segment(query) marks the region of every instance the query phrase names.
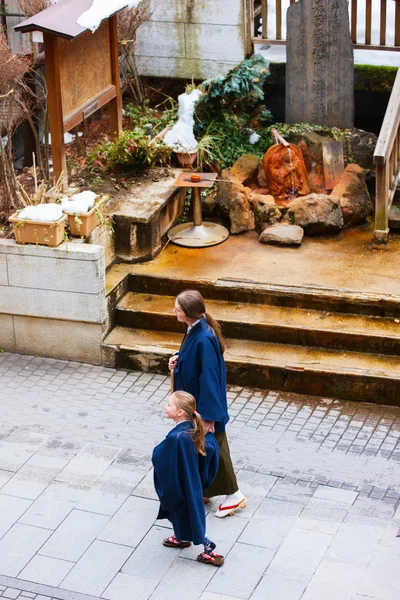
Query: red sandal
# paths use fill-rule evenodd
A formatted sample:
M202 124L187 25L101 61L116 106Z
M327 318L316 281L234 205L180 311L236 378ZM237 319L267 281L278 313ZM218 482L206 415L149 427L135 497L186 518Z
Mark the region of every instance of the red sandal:
M162 544L167 547L186 548L191 546L191 542L189 541L184 541L180 540L174 535L162 540Z
M207 564L210 564L214 566L218 567L224 564L224 557L214 552L209 553L203 552L197 556L197 561Z

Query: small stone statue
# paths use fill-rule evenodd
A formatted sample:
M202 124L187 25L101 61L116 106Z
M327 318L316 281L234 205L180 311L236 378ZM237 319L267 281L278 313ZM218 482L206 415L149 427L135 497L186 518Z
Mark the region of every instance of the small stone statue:
M291 200L301 195L306 195L310 193L310 188L308 180L307 172L301 150L295 145L287 143L276 131L276 136L283 143L278 143L270 147L265 154L263 161L266 178L270 193L276 201Z

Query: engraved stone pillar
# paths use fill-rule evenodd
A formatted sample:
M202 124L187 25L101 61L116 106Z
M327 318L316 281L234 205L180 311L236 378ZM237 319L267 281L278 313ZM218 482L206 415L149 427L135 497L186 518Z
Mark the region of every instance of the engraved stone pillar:
M349 26L348 0L300 0L289 7L287 13L287 55L286 78L286 114L285 119L287 123L299 123L304 122L342 128L351 128L354 124L354 72L353 51Z

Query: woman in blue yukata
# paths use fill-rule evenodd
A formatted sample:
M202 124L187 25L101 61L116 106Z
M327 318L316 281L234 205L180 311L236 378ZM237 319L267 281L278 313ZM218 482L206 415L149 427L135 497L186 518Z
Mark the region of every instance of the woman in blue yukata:
M218 447L215 437L212 433L204 434L203 422L196 410L196 403L194 397L186 392L180 391L171 395L165 408L165 416L177 424L168 434L165 440L154 448L152 459L154 467L154 485L160 501L159 519L169 518L173 526L174 534L162 541L164 546L174 548L190 547L192 542L196 545L204 544L204 551L196 557L199 562L220 567L224 562L224 557L215 552L216 545L206 536L205 511L203 501L203 487L211 484L218 470Z
M173 373L173 390L185 390L196 398L197 411L203 419L205 431L214 432L219 448L219 469L214 481L204 492L205 502L212 496L226 495L225 500L219 505L216 516L221 518L233 514L237 509L246 507L246 499L239 489L232 463L225 428L229 420L226 391L226 368L223 356L224 346L220 326L206 310L204 300L200 293L194 290L187 290L180 293L176 298L174 309L177 319L187 325L187 331L179 351L169 359L169 368Z

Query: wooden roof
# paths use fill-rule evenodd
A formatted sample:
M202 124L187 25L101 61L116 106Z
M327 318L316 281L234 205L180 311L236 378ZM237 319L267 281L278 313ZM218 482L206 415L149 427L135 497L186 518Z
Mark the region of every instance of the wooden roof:
M30 18L18 24L14 29L23 33L34 31L39 31L47 33L51 33L57 36L69 39L72 39L77 37L87 30L76 23L80 15L91 7L93 0L62 0L56 4L51 6Z

